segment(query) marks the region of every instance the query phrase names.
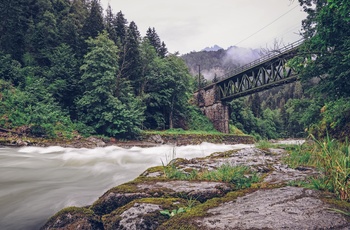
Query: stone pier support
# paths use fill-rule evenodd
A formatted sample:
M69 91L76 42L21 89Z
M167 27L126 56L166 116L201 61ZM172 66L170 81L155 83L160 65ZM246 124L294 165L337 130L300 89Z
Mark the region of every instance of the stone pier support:
M225 103L220 101L219 97L217 93L217 86L213 84L202 89L198 91L193 95L196 101L197 106L199 106L204 115L207 116L217 130L224 133L229 133L229 106Z

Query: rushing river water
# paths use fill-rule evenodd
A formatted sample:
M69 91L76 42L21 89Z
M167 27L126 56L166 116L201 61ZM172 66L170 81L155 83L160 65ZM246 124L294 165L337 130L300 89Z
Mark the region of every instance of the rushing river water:
M82 206L89 205L110 188L133 179L149 167L160 165L178 157L185 158L190 158L207 156L214 152L226 151L231 149L247 147L247 145L223 145L204 143L200 145L175 147L164 145L158 147L144 148L135 147L128 149L112 146L103 148L85 149L54 147L41 148L37 147L11 148L0 148L0 230L27 230L38 229L46 222L48 218L61 209L68 206Z

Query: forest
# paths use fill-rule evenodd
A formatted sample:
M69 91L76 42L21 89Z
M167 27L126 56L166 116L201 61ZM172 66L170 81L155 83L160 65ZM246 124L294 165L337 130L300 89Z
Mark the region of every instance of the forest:
M135 22L129 22L121 11L116 13L109 7L103 11L99 0L2 0L0 6L0 128L37 136L54 137L60 136L69 137L76 135L100 135L124 138L134 138L143 130L161 130L177 128L192 130L213 131L211 124L190 101L197 86L196 80L199 76L192 76L184 58L168 52L165 44L158 35L155 28L149 28L143 38ZM299 72L299 79L297 83L230 102L232 133L241 130L258 138L268 139L284 137L302 137L310 133L321 137L328 133L343 140L350 134L350 82L350 3L345 0L298 0L301 6L309 15L303 22L302 35L305 41L297 56L287 64Z
M135 22L129 23L121 11L115 14L109 6L104 13L99 0L1 0L0 29L0 92L0 128L24 132L36 136L56 137L57 135L70 136L77 132L84 135L102 135L127 138L135 136L143 129L166 129L176 127L191 129L191 115L201 114L197 109L188 103L193 91L192 85L194 81L182 59L174 54L170 54L154 28L147 29L145 37L141 37Z

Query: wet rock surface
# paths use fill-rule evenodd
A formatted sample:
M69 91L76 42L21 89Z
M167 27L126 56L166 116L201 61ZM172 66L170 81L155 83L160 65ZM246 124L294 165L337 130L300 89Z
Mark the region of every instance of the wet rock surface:
M210 209L206 212L212 216L195 221L198 225L199 229L346 229L350 226L346 219L341 214L330 211L329 206L320 200L318 192L302 188L290 187L285 187L269 190L260 190L246 195L242 197L238 197L236 201L224 203L218 207Z
M248 148L219 153L215 153L208 157L188 160L184 159L176 159L169 163L182 172L206 170L214 170L224 164L249 166L252 170L263 178L250 189L238 190L230 183L207 181L170 180L165 177L164 167L158 167L150 168L133 181L110 189L88 208L93 214L86 215L70 213L74 221L68 222L64 228L61 220L68 217L67 211L57 215L47 223L43 229L70 229L71 225L78 229L96 229L87 224L78 225L83 227L77 227L76 223L89 223L90 218L105 229L350 229L349 218L340 212L333 212L339 208L324 201L325 193L304 188L287 186L293 181L305 180L311 176L320 174L313 168L300 167L293 170L281 161L286 154L285 150L277 149L262 150L255 148ZM161 214L163 210L167 210L168 215ZM177 210L187 210L182 213L177 213Z

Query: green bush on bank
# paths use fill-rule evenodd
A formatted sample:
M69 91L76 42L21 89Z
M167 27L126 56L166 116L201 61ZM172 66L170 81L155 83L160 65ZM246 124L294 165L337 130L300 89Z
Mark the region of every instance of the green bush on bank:
M316 167L323 175L311 179L310 183L303 186L308 186L316 189L325 190L335 193L339 199L343 200L350 201L350 144L346 141L342 143L332 139L328 136L322 141L315 139L312 135L313 144L307 144L300 147L296 147L284 161L291 167L295 168L299 166L307 166Z

